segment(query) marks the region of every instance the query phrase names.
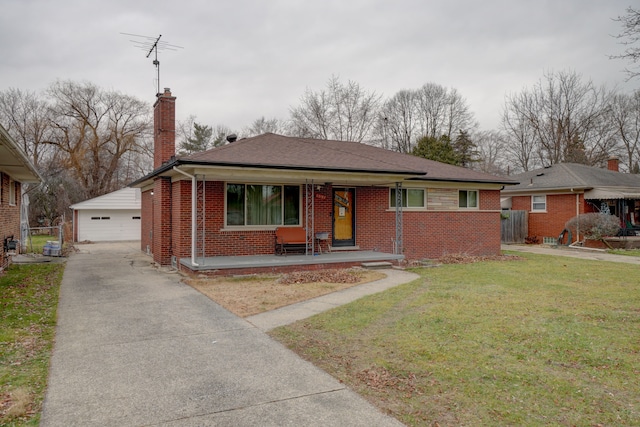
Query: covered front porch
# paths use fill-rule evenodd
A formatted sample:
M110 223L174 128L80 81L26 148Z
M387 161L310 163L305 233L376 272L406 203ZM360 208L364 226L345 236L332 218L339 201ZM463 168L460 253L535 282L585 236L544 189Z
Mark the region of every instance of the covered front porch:
M370 263L374 265L378 263L387 263L396 265L404 259L404 255L372 251L340 251L340 252L308 254L233 256L219 256L209 257L183 258L179 259L180 269L187 269L194 273L213 275L235 275L265 273L278 273L299 270L308 270L352 267Z

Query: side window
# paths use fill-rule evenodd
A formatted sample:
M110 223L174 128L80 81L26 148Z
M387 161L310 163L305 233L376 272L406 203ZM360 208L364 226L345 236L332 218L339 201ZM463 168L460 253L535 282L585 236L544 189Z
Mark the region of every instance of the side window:
M532 211L546 211L546 195L535 195L533 196L532 197Z
M459 190L459 208L464 209L475 209L479 207L478 200L478 190Z
M425 199L425 189L401 188L402 206L404 208L425 208L426 204ZM396 191L393 187L390 190L390 208L396 208Z
M16 205L16 187L14 179L10 179L9 182L9 205Z

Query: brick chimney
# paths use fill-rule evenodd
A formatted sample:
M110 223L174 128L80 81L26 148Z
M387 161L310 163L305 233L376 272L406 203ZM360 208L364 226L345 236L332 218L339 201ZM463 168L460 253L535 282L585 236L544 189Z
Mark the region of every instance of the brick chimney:
M613 171L619 172L619 159L616 157L610 157L608 160L607 165L607 169Z
M175 97L172 96L169 88L165 88L163 93L158 95L158 99L154 105L154 170L171 159L175 154Z

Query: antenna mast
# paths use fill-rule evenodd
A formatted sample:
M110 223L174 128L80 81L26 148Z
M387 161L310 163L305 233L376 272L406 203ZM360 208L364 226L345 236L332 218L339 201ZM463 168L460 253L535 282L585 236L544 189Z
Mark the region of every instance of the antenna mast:
M160 40L162 36L154 37L133 34L125 33L121 33L121 34L139 38L135 40L130 40L135 46L147 52L146 57L147 59L154 52L154 58L153 63L156 67L157 83L156 97L160 96L160 63L158 59L158 50L173 50L182 49L183 47L175 45L172 45L166 42Z

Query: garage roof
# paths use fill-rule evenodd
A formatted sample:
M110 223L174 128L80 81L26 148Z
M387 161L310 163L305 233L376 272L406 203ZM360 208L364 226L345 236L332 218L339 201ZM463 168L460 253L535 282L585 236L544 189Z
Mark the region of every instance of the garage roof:
M141 197L139 188L131 188L127 187L101 196L71 205L70 208L76 210L85 210L90 209L94 210L98 209L109 210L116 210L125 209L129 210L136 209L141 209Z

